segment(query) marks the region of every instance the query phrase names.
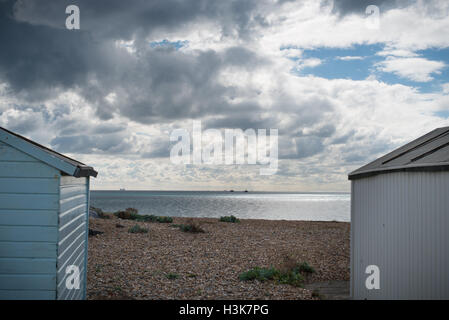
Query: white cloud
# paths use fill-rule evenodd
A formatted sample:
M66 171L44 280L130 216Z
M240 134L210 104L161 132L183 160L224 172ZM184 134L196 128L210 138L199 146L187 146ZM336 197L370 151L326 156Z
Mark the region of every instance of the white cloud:
M388 72L393 73L401 77L417 82L428 82L433 80L432 74L440 74L442 69L446 67L446 63L439 61L434 61L419 57L408 58L388 57L386 60L376 64L377 69L384 72Z
M391 48L387 48L375 54L381 56L386 56L405 57L409 58L411 57L415 57L419 56L418 54L409 50L399 49Z
M289 48L287 49L283 49L282 51L282 55L287 58L300 58L302 55L303 50L295 48Z
M449 83L445 83L441 85L442 89L443 89L443 93L448 94L449 94Z
M365 58L361 56L338 56L334 59L345 61L359 60L363 60Z
M434 47L449 47L449 6L435 0L416 3L404 8L389 10L381 13L380 20L380 27L377 31L366 27L366 18L362 15L349 15L341 18L323 11L320 7L318 1L311 1L298 3L292 2L273 10L268 19L271 23L270 27L263 30L263 37L254 38L263 47L265 52L274 51L283 46L287 46L303 48L333 47L340 48L349 48L357 44L386 44L390 47L406 51L414 51ZM438 12L437 17L432 12Z
M321 59L315 58L308 58L310 59L306 59L298 61L297 68L295 69L300 70L306 68L313 68L322 64L323 61Z

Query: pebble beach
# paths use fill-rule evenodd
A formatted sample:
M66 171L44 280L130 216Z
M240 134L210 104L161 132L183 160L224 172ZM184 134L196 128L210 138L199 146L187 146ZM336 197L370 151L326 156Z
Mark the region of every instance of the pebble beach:
M256 299L318 299L311 290L273 281L243 281L238 278L241 273L255 267L271 267L282 268L285 261L308 262L316 271L305 277L304 284L311 284L326 281L348 281L350 276L349 271L349 250L350 224L345 222L323 222L249 219L234 223L221 222L214 218L174 218L172 224L166 223L139 222L112 217L108 219L90 218L89 228L103 233L89 237L89 245L87 295L88 299L237 299L245 300ZM194 233L184 232L174 226L192 221L203 229L205 233ZM129 233L129 228L136 225L148 229L148 233Z

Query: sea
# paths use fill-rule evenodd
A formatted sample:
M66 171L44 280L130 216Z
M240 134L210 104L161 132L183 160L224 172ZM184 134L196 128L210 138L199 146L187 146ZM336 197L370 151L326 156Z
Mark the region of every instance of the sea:
M319 221L350 221L350 193L297 193L275 192L250 192L210 191L130 191L126 190L114 191L91 190L90 205L99 208L107 212L113 212L131 207L138 209L140 214L151 214L160 216L183 217L207 217L216 218L233 215L243 219L294 220Z

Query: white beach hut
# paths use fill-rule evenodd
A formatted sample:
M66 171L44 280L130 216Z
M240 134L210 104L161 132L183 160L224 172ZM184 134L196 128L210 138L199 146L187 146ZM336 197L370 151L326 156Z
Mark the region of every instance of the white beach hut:
M439 128L348 174L351 181L351 294L354 299L449 299L449 127Z
M0 127L0 299L84 299L86 295L88 233L89 177L97 177L97 172L91 167L56 152L13 132Z

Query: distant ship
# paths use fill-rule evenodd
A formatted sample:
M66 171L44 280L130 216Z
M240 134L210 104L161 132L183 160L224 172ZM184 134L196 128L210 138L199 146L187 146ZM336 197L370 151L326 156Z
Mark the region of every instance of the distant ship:
M120 188L120 191L125 191L127 189L123 188Z

